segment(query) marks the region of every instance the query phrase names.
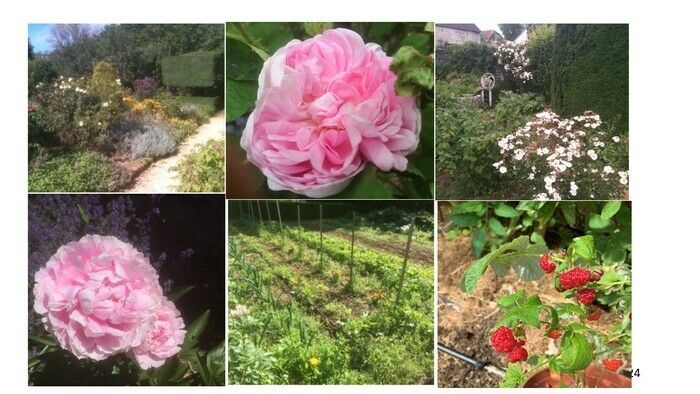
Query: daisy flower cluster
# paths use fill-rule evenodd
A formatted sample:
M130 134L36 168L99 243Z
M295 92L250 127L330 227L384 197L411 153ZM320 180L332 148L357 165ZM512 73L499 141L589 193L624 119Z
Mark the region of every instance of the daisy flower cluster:
M523 43L518 43L511 41L504 41L497 49L494 55L498 58L499 64L503 65L506 71L514 75L524 83L532 79L532 73L528 69L531 60L527 57L527 46Z
M569 119L563 118L548 109L535 115L533 119L513 133L507 135L498 141L502 159L492 165L501 174L508 174L527 178L535 199L546 200L550 199L557 200L564 198L573 199L597 198L596 194L606 189L613 195L628 184L628 170L620 168L613 168L614 164L603 160L602 150L620 145L622 140L620 136L612 135L601 127L602 121L599 115L590 110ZM599 187L604 184L611 187Z

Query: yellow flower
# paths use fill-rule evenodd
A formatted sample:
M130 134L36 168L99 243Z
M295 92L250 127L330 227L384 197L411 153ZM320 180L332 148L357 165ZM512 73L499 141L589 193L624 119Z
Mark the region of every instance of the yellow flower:
M310 365L314 367L318 367L319 364L320 366L320 360L315 357L311 357L309 361Z

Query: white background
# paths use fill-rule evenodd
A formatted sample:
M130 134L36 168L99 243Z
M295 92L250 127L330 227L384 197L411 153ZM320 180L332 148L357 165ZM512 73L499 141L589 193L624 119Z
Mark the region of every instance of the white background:
M554 23L613 22L630 24L630 196L633 202L634 306L633 367L641 369L641 377L634 380L632 392L687 392L697 385L694 374L700 353L697 317L700 276L698 269L698 210L697 193L699 148L698 61L698 12L681 1L520 1L362 0L344 1L322 0L291 0L276 2L267 0L189 1L52 1L4 1L2 12L1 103L0 138L1 182L0 259L0 385L4 391L93 392L95 388L27 388L27 305L27 162L26 89L27 23L206 22L247 21L424 21L475 23L541 22ZM246 387L176 388L201 392L279 393L339 393L360 392L393 393L446 391L428 387ZM100 392L123 393L125 388L98 388ZM174 388L144 388L140 392L170 391Z

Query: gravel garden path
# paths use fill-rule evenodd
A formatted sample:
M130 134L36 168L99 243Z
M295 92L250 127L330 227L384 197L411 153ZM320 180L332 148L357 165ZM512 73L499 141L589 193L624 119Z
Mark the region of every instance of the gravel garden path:
M225 132L225 117L223 112L221 112L209 119L209 122L202 125L178 147L177 153L160 159L151 164L144 172L139 175L126 192L141 193L157 193L174 192L178 186L179 182L176 171L170 170L196 149L197 145L203 144L208 141L213 139L218 140L224 140Z

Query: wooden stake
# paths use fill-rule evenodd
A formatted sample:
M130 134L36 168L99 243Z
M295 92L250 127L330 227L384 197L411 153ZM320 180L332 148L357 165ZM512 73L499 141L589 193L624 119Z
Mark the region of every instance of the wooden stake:
M349 282L350 289L352 289L353 285L354 260L354 254L355 232L355 211L353 211L352 216L352 228L351 245L350 264L349 277L350 275Z
M283 234L283 228L281 214L279 203L279 200L276 200L277 211L278 215L280 230ZM284 233L283 236L284 238Z
M269 205L269 200L266 200L266 205L268 217L268 221L272 221L270 208Z
M410 225L408 235L404 257L403 265L401 270L399 284L397 291L396 298L396 307L400 306L401 295L402 289L404 282L408 259L412 237L414 225L415 218L413 218Z
M320 223L319 227L320 237L319 254L320 262L321 266L323 262L323 213L322 204L320 204L319 207L319 212L320 214L319 219Z

